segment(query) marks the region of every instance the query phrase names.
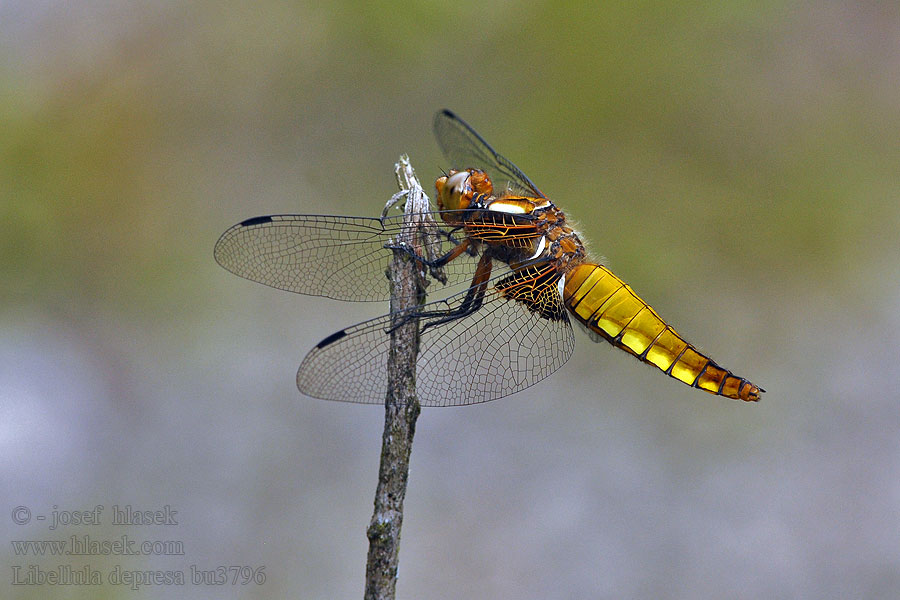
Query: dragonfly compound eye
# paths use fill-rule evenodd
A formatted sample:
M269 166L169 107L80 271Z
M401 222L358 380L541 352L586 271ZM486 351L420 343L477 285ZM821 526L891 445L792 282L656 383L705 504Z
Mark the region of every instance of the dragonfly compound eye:
M440 210L460 210L468 208L473 192L472 188L468 181L469 171L452 172L448 177L441 177L436 182L436 187L438 194L438 201Z

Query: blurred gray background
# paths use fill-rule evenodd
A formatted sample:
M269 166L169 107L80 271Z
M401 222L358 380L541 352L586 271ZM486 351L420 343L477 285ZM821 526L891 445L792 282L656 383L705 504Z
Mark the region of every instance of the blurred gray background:
M723 2L704 8L669 2L597 6L593 3L408 2L403 9L372 3L0 1L0 459L2 466L2 598L361 598L383 418L382 408L309 400L294 388L294 372L306 351L331 332L387 308L297 296L241 280L215 265L211 252L219 233L247 217L280 212L376 215L395 189L392 165L406 151L426 184L445 167L430 130L433 112L452 107L517 164L578 223L591 248L680 331L718 361L769 390L758 406L726 400L693 390L578 332L576 355L559 373L523 393L481 406L423 410L414 447L400 558L399 598L886 598L900 590L900 165L900 9L894 2ZM182 570L186 585L12 586L14 567L85 566L98 570ZM71 538L183 541L184 556L26 556L11 541ZM206 570L233 565L265 568L265 584L190 585L190 566ZM12 510L23 505L37 515L91 509L105 505L101 526L15 524ZM111 506L178 510L177 526L112 526Z

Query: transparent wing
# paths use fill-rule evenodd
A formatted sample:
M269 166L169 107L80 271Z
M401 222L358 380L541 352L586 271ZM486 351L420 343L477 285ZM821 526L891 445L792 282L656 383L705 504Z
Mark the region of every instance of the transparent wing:
M473 128L451 111L444 109L437 113L434 120L434 132L438 143L450 163L451 168L461 169L476 168L486 171L497 187L504 178L512 185L513 190L527 196L538 197L545 197L531 180L517 167L512 162L495 151ZM503 190L495 190L498 194Z
M341 300L376 301L389 299L389 288L385 273L392 252L384 247L396 237L403 225L403 215L390 216L384 219L359 217L315 215L273 215L248 219L228 229L217 242L214 251L215 260L228 271L247 279L283 290ZM473 257L464 254L443 267L448 287L468 285L475 270ZM436 249L438 255L450 250L454 244L443 235ZM435 222L432 227L441 228L439 213L430 214Z
M574 334L555 284L543 286L537 293L537 308L524 302L510 299L500 293L497 286L511 276L493 278L480 309L467 316L441 324L425 327L420 336L420 349L417 362L416 389L422 406L449 406L479 403L497 399L534 385L558 369L568 360L574 348ZM362 403L384 404L387 385L387 359L390 342L391 315L386 315L347 328L326 338L307 354L297 373L297 386L304 394L323 399ZM426 311L447 310L459 305L466 294L462 293L443 301L429 303L422 308Z

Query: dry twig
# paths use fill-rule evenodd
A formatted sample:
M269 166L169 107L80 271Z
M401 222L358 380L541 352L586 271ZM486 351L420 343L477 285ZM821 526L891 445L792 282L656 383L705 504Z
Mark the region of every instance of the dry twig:
M413 318L398 322L392 332L388 366L388 390L385 402L385 423L378 482L374 504L374 513L367 531L369 542L365 596L366 600L392 600L395 596L400 535L412 444L420 408L415 389L416 360L419 342L419 321ZM426 232L434 228L422 226L429 208L428 200L406 156L402 156L395 168L401 191L386 207L384 212L401 197L406 196L404 227L397 245L424 251L425 256L430 256L433 243ZM388 273L391 289L391 314L396 315L408 311L423 303L425 296L425 281L418 262L407 252L396 249Z

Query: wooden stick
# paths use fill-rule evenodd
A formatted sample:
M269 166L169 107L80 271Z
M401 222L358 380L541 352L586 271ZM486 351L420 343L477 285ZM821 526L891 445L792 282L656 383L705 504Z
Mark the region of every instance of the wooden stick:
M403 503L407 487L410 457L416 422L420 409L415 387L416 361L419 343L419 325L417 319L409 319L392 330L388 364L388 388L385 404L385 422L378 482L374 503L374 512L367 531L369 542L365 595L365 600L394 600L397 581L399 546L403 514ZM430 209L428 200L406 156L401 157L395 168L401 192L395 196L385 209L385 213L401 197L406 196L404 227L397 243L429 256L433 241L421 238L429 227L420 227ZM391 289L391 311L393 315L414 309L425 301L425 281L420 264L407 252L396 249L388 273Z

